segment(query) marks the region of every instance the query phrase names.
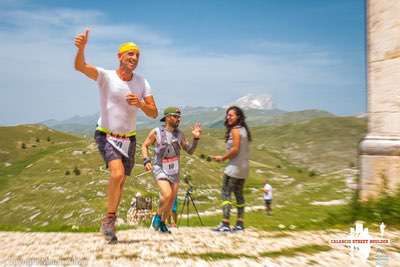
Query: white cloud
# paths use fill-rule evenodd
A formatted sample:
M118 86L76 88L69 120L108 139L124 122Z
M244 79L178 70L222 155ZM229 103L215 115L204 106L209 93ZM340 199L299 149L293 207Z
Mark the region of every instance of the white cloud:
M2 75L0 79L1 89L6 91L0 101L0 123L26 122L37 121L53 118L59 119L69 117L76 114L85 115L98 111L98 97L95 83L87 79L73 69L75 50L73 43L74 35L88 26L92 29L86 56L87 62L107 68L113 68L117 65L116 50L120 43L129 40L137 42L142 48L141 62L138 71L148 79L153 88L156 100L162 106L171 104L178 105L223 105L246 93L267 93L283 101L295 91L308 86L308 90L317 90L316 85L332 84L338 86L343 82L338 72L331 70L342 66L342 62L323 49L303 43L293 44L260 41L255 44L243 44L248 46L247 52L231 54L217 54L210 49L194 47L184 47L175 44L171 38L141 25L113 24L107 21L106 16L97 10L83 11L71 9L41 9L39 10L15 10L0 12L0 16L7 19L8 30L0 29L0 68Z
M84 22L91 22L98 20L102 15L102 13L97 11L84 11L69 9L41 9L32 11L22 10L2 11L0 14L4 19L8 20L8 22L17 26L24 27L29 26L30 28L34 26L40 26L48 28L51 27L62 27L74 25L78 25Z
M143 44L153 46L164 46L169 45L173 42L170 39L150 31L144 27L139 25L93 25L93 33L95 38L105 40L111 41L124 40L133 40L139 44Z

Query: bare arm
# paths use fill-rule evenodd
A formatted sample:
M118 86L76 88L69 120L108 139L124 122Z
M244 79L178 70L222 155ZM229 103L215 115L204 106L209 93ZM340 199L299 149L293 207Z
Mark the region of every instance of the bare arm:
M201 132L202 131L200 123L196 122L193 128L192 129L193 140L192 143L189 143L186 139L183 133L182 134L181 147L189 154L193 154L197 146L198 142L200 138Z
M232 158L236 157L239 152L240 148L240 130L237 128L233 128L231 131L232 135L232 139L233 143L232 148L228 151L222 156L213 156L213 159L217 161L224 161L228 159L232 159Z
M155 118L158 116L158 112L153 96L148 96L144 98L144 103L141 107L142 110L148 117Z
M133 105L141 109L148 117L155 118L158 116L158 112L153 96L148 96L144 98L144 101L141 101L136 94L130 93L126 96L126 99L130 105Z
M155 143L156 139L156 135L155 130L152 130L148 135L144 142L143 143L141 149L143 159L149 159L148 148ZM148 171L152 170L152 167L151 162L149 162L144 166L146 171Z
M75 38L75 46L78 48L77 53L75 59L75 69L86 75L88 77L93 80L97 80L98 74L96 67L86 63L85 60L84 54L85 52L85 48L88 41L89 33L89 29L86 29L84 33L82 33L78 34Z

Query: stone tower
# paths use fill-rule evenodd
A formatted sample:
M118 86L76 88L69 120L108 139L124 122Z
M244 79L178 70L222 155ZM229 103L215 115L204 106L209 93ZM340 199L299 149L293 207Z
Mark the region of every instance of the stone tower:
M400 181L400 0L366 0L367 9L366 13L367 21L367 73L368 103L368 134L360 144L360 164L361 168L360 195L361 200L374 199L384 192L392 193L399 189Z

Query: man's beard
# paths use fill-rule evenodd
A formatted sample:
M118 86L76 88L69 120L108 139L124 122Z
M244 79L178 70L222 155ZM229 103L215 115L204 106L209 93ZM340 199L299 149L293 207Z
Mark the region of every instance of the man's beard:
M126 62L120 62L120 67L121 67L126 70L129 71L134 71L136 69L137 65L138 64L134 64L131 66L130 67L130 63Z
M179 126L180 122L177 122L171 125L174 129L177 129Z

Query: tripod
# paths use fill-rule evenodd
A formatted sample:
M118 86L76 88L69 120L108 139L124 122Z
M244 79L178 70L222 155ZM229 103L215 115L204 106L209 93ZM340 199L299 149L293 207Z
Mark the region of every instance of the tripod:
M192 197L193 188L190 184L189 187L186 192L183 205L177 225L179 226L180 222L181 221L183 212L186 206L186 212L187 226L189 226L189 200L190 200L196 212L200 222L202 226L204 226L196 206Z

